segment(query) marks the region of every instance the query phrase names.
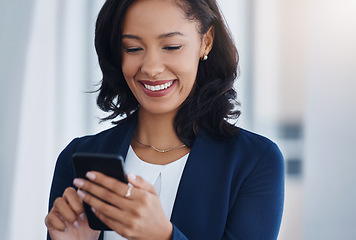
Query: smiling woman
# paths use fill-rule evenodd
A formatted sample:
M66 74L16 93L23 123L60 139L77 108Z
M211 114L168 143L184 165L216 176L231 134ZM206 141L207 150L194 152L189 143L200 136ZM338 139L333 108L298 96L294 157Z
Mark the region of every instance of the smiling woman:
M95 44L103 77L97 100L98 105L102 110L112 113L105 120L123 116L123 120L114 122L116 126L95 135L75 139L65 148L58 158L51 191L49 211L45 221L51 239L213 239L275 239L278 234L283 208L283 158L277 146L268 139L232 125L226 120L239 117L233 84L237 75L238 54L225 25L215 0L190 1L184 0L107 0L99 14L96 29ZM95 171L88 171L86 179L78 179L74 173L71 158L76 152L115 154L124 156L129 185ZM92 212L108 227L96 231L89 228L88 219L84 211L83 202L90 204Z
M123 50L122 55L122 71L125 79L131 91L134 95L140 105L140 111L145 111L157 114L164 114L170 112L175 115L180 105L186 100L192 89L194 84L200 59L204 54L209 54L213 43L213 30L211 29L202 36L197 31L200 22L190 20L185 17L184 12L179 9L173 1L137 1L127 11L123 25L122 46Z

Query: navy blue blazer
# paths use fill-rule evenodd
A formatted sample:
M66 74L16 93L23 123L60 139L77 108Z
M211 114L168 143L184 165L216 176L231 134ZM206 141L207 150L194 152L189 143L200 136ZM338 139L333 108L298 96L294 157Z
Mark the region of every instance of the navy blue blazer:
M237 136L224 141L215 139L205 130L201 129L192 146L179 186L171 218L173 225L173 240L189 239L193 240L200 239L204 240L233 239L276 239L278 234L282 216L284 197L284 160L276 144L266 138L242 129ZM61 196L66 188L73 185L75 174L71 159L74 152L82 152L113 153L126 156L136 123L137 119L134 117L120 123L116 126L93 136L88 136L74 139L60 154L56 164L51 190L49 204L49 209L51 209L56 198ZM99 239L103 238L102 233Z

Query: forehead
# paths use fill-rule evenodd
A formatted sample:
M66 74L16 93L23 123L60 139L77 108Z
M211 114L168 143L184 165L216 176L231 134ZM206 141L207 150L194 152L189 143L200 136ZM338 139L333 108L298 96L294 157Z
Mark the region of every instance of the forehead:
M198 22L187 19L182 9L176 4L174 0L137 0L129 7L125 15L123 26L123 34L141 32L149 32L159 34L166 32L185 31L189 31L193 30L197 31Z

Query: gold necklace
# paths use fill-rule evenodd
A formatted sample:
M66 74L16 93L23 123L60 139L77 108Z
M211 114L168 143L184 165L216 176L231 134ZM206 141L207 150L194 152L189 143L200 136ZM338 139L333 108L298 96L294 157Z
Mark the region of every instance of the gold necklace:
M174 147L166 149L160 149L153 146L144 144L139 141L135 135L133 135L134 140L138 143L143 146L152 148L153 149L158 152L163 153L169 152L170 151L176 149L182 148L186 146L185 144L181 145L177 147Z

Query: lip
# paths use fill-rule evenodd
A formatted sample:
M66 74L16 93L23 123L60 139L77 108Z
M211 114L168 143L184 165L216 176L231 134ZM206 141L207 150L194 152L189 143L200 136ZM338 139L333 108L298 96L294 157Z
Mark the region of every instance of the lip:
M145 94L150 97L162 97L168 95L175 87L177 83L177 80L175 79L171 80L161 80L153 81L143 80L139 80L139 81L141 84L141 86ZM157 91L152 91L146 88L145 88L144 84L155 86L164 84L172 82L173 81L172 85L169 88Z
M175 80L176 79L173 79L169 80L160 80L154 81L144 80L140 80L138 81L144 84L147 84L153 86L165 84L171 82Z

